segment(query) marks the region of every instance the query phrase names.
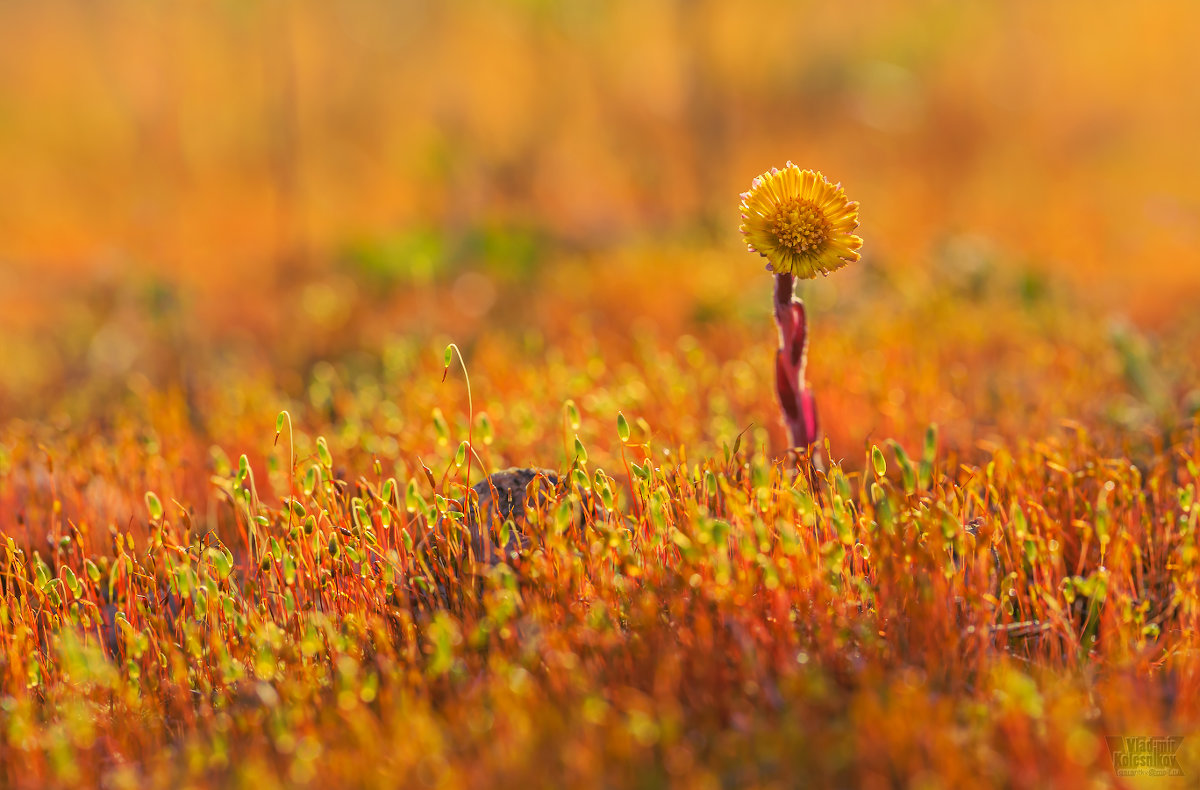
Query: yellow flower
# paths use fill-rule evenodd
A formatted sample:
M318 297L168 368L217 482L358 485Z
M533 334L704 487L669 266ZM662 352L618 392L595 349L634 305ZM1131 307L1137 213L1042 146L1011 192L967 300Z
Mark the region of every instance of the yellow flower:
M840 185L831 184L820 172L801 169L789 161L782 170L776 168L755 178L749 191L741 195L741 232L745 235L749 251L758 253L768 259L767 269L782 274L791 274L804 279L814 278L818 273L826 274L858 260L862 239L852 233L858 227L858 203L849 201Z

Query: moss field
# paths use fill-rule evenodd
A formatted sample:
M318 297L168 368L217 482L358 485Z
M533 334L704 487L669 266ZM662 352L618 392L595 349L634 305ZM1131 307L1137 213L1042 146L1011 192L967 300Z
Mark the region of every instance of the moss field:
M175 356L170 332L149 333L141 352L166 385L136 371L117 382L96 374L37 405L45 416L11 419L0 434L0 569L0 712L4 783L13 786L687 786L1107 786L1116 781L1106 735L1190 734L1197 723L1196 639L1200 437L1194 418L1196 358L1185 316L1153 335L1099 317L1058 284L997 266L960 272L947 260L941 275L901 285L869 268L805 286L812 322L810 374L826 429L820 469L789 456L767 375L774 347L765 274L715 320L693 306L684 331L628 318L634 300L600 286L596 266L563 262L561 275L583 281L591 309L574 311L555 280L507 295L562 321L553 332L481 333L460 347L471 389L448 337L418 330L294 370L228 349ZM569 478L564 493L526 514L533 547L513 564L471 570L453 561L462 517L453 504L483 473L514 465L551 467ZM388 318L364 308L346 325L346 337L366 335ZM695 256L664 250L664 271L685 283ZM322 327L302 321L283 330L295 342ZM579 525L575 506L585 499L605 505ZM1196 744L1185 738L1179 757L1188 766ZM679 300L701 302L682 285Z

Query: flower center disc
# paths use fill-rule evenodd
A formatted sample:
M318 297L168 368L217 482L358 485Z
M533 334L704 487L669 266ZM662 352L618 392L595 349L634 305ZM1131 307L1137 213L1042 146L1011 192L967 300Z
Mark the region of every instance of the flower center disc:
M825 243L831 230L829 222L814 205L806 201L792 200L778 206L770 219L771 225L780 245L791 249L797 253L803 253L817 250Z

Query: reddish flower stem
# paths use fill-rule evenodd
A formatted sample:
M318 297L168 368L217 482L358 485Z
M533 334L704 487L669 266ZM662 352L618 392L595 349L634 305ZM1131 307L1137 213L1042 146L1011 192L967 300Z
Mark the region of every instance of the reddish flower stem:
M793 296L794 276L790 274L775 274L774 313L779 332L780 343L776 358L776 389L792 448L808 453L816 441L818 430L816 407L812 392L806 386L804 377L807 355L807 325L805 311L801 300Z

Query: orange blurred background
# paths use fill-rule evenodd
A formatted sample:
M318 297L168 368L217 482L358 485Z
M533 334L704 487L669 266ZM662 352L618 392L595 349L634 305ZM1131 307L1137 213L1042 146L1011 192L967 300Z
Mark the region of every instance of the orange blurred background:
M1087 302L1154 326L1191 310L1200 291L1200 270L1191 254L1200 235L1200 55L1194 41L1200 6L1191 2L1098 3L798 2L470 0L330 3L311 0L166 3L45 1L0 3L0 322L10 391L31 393L82 358L96 359L96 338L132 281L158 301L186 304L188 338L271 343L308 321L336 330L344 318L386 297L392 328L416 321L504 325L494 308L560 259L576 285L646 292L628 310L676 312L664 279L696 278L687 293L769 288L737 237L737 196L757 173L788 160L822 170L861 202L867 267L854 277L931 271L939 250L965 243L1015 265L1065 280ZM461 309L449 318L427 304L435 289L448 289ZM647 264L606 266L613 249ZM659 245L680 263L654 266ZM86 338L73 346L62 338L76 329Z

